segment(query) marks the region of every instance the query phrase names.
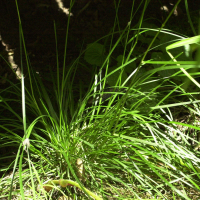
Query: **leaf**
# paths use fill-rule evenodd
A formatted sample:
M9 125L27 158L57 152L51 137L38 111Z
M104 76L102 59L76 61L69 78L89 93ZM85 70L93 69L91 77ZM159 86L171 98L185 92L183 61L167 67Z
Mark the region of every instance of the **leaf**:
M127 98L126 103L127 108L132 110L135 109L135 107L138 103L141 105L136 108L136 109L141 113L146 113L150 111L151 109L151 107L156 106L156 105L158 101L158 97L156 93L151 91L153 90L157 87L159 83L157 82L148 82L137 86L137 92L129 93ZM136 103L137 101L137 104Z
M123 55L119 55L116 59L118 63L117 62L117 66L121 66L122 64L123 59Z
M188 39L180 40L180 37L174 36L176 35L160 33L158 37L160 38L160 44L163 44L156 49L163 51L161 52L165 53L167 49L168 51L170 48L170 53L175 57L176 57L176 60L181 61L188 61L192 60L192 56L190 55L189 54L189 44L188 46L187 42L190 43L195 40L190 39L192 40ZM179 55L178 57L175 56ZM180 48L177 48L178 47Z
M184 39L180 41L174 43L166 47L166 51L167 50L183 46L196 43L198 44L200 41L200 36L198 36L200 35L189 38Z
M161 52L153 52L151 56L151 58L155 61L165 61L169 60L168 56L165 56L167 55ZM170 77L177 72L181 70L178 69L169 69L165 70L161 70L157 72L161 77ZM159 68L163 69L163 65L159 64L153 64L155 68ZM182 78L179 76L173 76L173 79L175 79L179 81L182 81Z
M105 50L104 46L98 43L90 43L92 44L88 44L87 47L84 57L84 58L89 64L101 67L106 59L107 56L105 56Z
M135 70L136 66L136 63L134 62L129 63L131 64L126 65L124 69L125 71L125 72L130 73L134 72L132 71ZM117 60L118 64L117 62L117 67L120 67L122 64L123 59L123 55L119 55L116 60Z
M122 83L127 79L127 75L125 71L123 71L122 75L121 72L121 70L119 70L115 72L109 76L107 76L106 81L106 83L110 86L116 86L117 81L120 75L121 73L121 81ZM109 68L108 73L112 72L113 71L117 68L115 67L111 67L113 68Z

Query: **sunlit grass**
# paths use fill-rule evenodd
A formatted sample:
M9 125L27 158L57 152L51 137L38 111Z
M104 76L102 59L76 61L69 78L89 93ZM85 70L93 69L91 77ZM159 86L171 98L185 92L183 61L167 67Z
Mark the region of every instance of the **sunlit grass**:
M186 90L183 86L180 77L188 78L179 68L187 70L189 66L193 69L199 63L187 61L182 63L171 60L163 60L157 61L158 67L154 68L153 61L146 61L146 56L150 51L158 35L154 35L145 53L135 58L132 53L143 31L141 27L145 10L145 4L138 27L134 27L136 31L135 39L130 38L129 32L133 31L128 24L125 30L119 31L121 34L116 42L111 45L109 53L105 57L99 70L96 74L97 81L91 84L87 94L76 103L73 94L74 76L76 65L80 64L82 55L70 66L68 71L64 66L61 77L58 68L56 77L52 76L52 89L50 90L45 87L40 77L31 67L27 57L28 76L19 84L15 84L10 81L10 86L0 93L1 100L0 104L2 113L7 112L5 116L1 117L1 148L14 148L1 159L6 161L1 170L3 174L0 183L1 187L0 191L1 197L24 199L57 199L62 196L68 196L74 199L89 199L92 191L99 199L137 199L141 198L151 199L155 198L166 199L178 198L191 199L200 192L199 183L200 162L198 148L199 141L193 135L198 135L199 127L198 121L199 115L198 100L192 90ZM120 43L124 43L124 52L121 64L109 73L109 63L113 53ZM120 72L115 85L109 86L114 88L107 100L103 99L106 89L106 83L115 72ZM123 75L126 66L138 59L138 57L142 58L140 62L124 80ZM60 187L57 183L62 179L75 181L75 186ZM177 69L170 74L158 74L162 71L168 71L172 69ZM56 183L48 192L45 184ZM178 114L187 113L183 122ZM21 32L22 43L25 47L23 32ZM163 31L160 29L155 29L156 34ZM105 68L105 77L100 76ZM190 130L197 133L188 135ZM198 76L197 72L193 72L192 76ZM107 37L115 34L114 30ZM92 98L91 104L87 102ZM167 35L171 33L162 32Z

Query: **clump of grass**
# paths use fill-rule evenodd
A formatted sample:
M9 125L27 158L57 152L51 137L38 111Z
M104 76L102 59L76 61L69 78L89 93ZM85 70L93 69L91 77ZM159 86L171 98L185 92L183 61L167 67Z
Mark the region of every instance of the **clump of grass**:
M57 199L61 196L70 197L76 199L87 199L92 198L86 187L101 199L117 199L162 198L168 199L177 198L192 199L192 191L199 195L199 157L198 146L192 146L189 141L193 141L193 144L198 145L199 141L187 134L187 129L199 130L198 125L182 123L174 117L176 112L181 108L195 118L199 116L198 101L190 89L185 86L182 77L196 83L192 77L198 76L198 72L187 73L188 68L194 68L200 63L188 61L181 62L180 58L172 53L172 59L151 61L145 60L147 53L151 54L151 47L156 50L157 46L152 46L161 31L165 36L173 33L162 29L169 18L163 24L161 29L150 29L155 33L145 52L134 58L133 54L140 36L150 30L146 28L142 28L142 24L147 2L146 1L139 23L139 27L131 28L129 23L123 31L119 30L120 36L114 44L112 38L115 34L114 30L106 37L111 39L108 56L103 50L104 46L97 44L92 44L97 48L96 61L90 54L91 44L86 50L84 56L86 61L93 65L99 66L96 76L96 80L83 98L81 98L77 106L74 102L73 91L74 71L76 64L80 64L81 56L70 66L68 71L64 66L61 78L59 71L59 63L56 77L52 77L53 87L50 91L45 87L39 75L30 67L23 36L22 27L20 22L21 37L27 59L28 75L24 80L22 67L22 75L21 84L15 84L9 81L10 86L1 92L1 111L9 113L1 118L1 148L15 147L15 156L5 155L2 159L13 162L2 167L3 174L1 180L1 197L28 199ZM47 192L43 186L47 183L62 179L67 179L78 185L80 189L73 187L60 188L55 185ZM110 61L114 56L115 50L123 42L124 51L113 70L109 70ZM168 52L171 48L199 42L199 37L177 43L167 47ZM110 98L103 102L103 98L106 88L106 82L113 88ZM138 66L131 70L126 68L138 60ZM88 106L88 100L94 96L92 104ZM111 78L117 74L118 78L113 82ZM22 106L22 115L17 108ZM134 30L135 36L131 36ZM10 169L12 174L8 176ZM101 76L103 70L105 75ZM162 46L167 46L163 42Z

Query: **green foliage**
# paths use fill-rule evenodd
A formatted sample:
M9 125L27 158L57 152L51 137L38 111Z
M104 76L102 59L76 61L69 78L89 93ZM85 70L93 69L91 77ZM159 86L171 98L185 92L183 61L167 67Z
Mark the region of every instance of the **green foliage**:
M105 54L105 50L104 46L98 43L91 43L93 44L88 44L87 49L85 53L84 59L90 64L92 65L101 67L105 61L106 57Z
M199 141L193 136L198 135L199 127L198 120L200 115L198 105L200 101L190 92L185 89L183 79L188 78L199 87L198 82L193 78L197 73L187 73L187 69L195 69L200 64L195 61L190 61L191 57L181 49L171 50L177 47L192 44L199 44L199 37L175 42L180 36L169 31L160 30L143 22L144 11L137 26L133 30L128 24L124 31L120 31L120 35L116 41L112 41L109 48L102 45L105 41L100 41L88 45L83 58L79 57L66 71L65 66L60 76L58 64L56 77L52 75L52 85L48 90L41 78L29 65L26 49L24 53L27 58L28 76L17 84L8 80L9 86L0 92L0 111L7 114L1 115L0 124L0 148L14 148L14 157L7 154L0 158L6 160L6 164L1 167L2 176L0 180L0 197L28 199L54 199L71 197L75 199L89 199L91 194L104 199L145 199L155 198L170 199L193 199L195 190L199 197L200 183L199 171L200 159L198 149ZM80 64L79 60L85 61L93 67L98 67L97 74L99 80L93 83L85 97L79 99L78 106L74 103L73 91L75 67ZM110 97L102 103L103 96L106 92L106 82L109 86ZM74 185L80 188L83 192L70 187L60 188L55 184ZM142 43L145 48L145 52L136 51ZM88 105L88 100L94 96L93 104ZM123 48L121 53L114 53L117 48ZM179 117L178 114L184 114L186 121ZM11 177L7 175L10 170L13 172ZM61 179L68 180L59 183ZM103 70L103 77L99 76ZM145 3L143 11L147 8ZM20 35L23 39L23 31ZM23 112L20 111L23 104ZM194 135L188 135L193 131ZM113 31L113 36L117 33Z

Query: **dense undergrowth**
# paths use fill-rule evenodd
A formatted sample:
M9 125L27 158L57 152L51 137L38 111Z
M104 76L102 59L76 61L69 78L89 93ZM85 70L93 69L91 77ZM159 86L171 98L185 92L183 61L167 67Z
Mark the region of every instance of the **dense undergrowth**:
M9 86L0 92L0 111L5 114L1 117L0 127L1 147L2 152L1 161L0 198L17 199L55 199L71 197L72 199L197 199L200 195L200 172L199 139L199 88L198 77L199 59L193 61L191 47L198 49L200 37L196 36L191 38L164 28L173 11L169 15L160 28L144 21L144 14L149 1L145 1L140 20L135 26L131 24L134 14L130 15L130 21L125 29L116 31L117 19L110 34L87 46L74 63L70 66L59 66L59 59L57 55L57 73L51 71L52 87L46 87L42 77L32 69L26 50L26 46L23 35L23 24L19 21L21 48L27 60L21 65L22 78L18 83L7 80ZM77 86L75 78L76 65L96 67L96 73L86 95L82 93L81 86ZM79 100L74 100L74 87L79 87ZM23 65L28 68L28 74L24 79L23 72ZM120 47L122 54L118 55L114 52ZM145 48L145 52L140 52L140 44ZM196 58L200 58L200 52L197 51ZM57 42L56 29L55 25L55 42ZM58 68L62 68L62 74ZM115 5L117 10L119 5Z

